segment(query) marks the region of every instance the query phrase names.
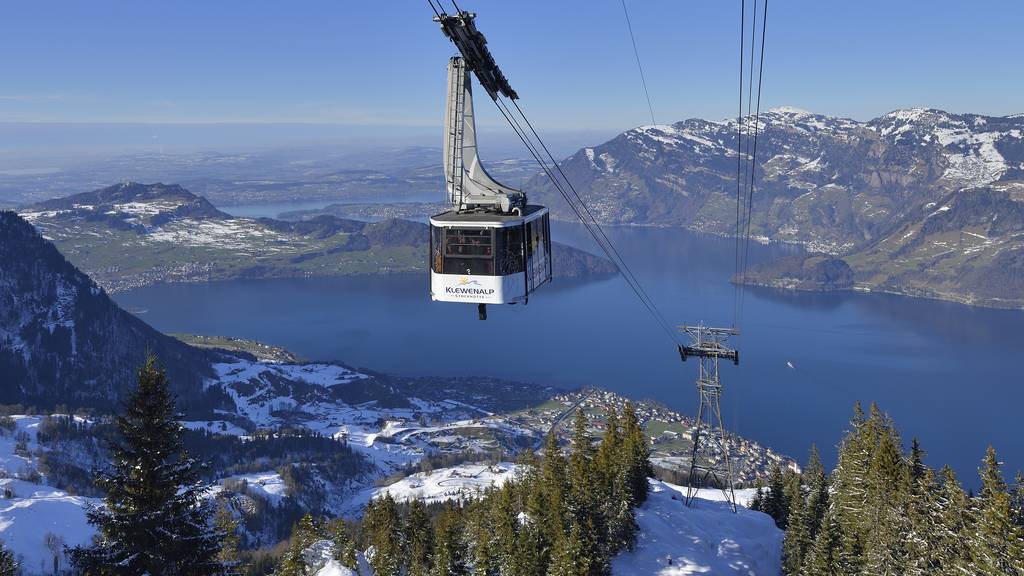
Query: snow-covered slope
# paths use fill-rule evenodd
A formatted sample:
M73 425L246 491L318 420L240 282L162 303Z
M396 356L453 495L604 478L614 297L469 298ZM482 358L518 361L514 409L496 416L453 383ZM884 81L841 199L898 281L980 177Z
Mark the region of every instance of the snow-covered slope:
M3 403L50 406L60 403L105 408L116 406L126 378L143 362L147 351L158 355L164 362L180 397L190 399L195 397L199 381L210 372L210 362L218 356L214 352L192 348L175 339L157 332L132 315L119 308L91 279L73 266L27 222L12 212L0 211L0 381Z
M993 117L920 108L896 111L866 122L823 115L788 107L762 112L757 120L757 194L753 207L752 233L767 239L801 244L821 253L844 254L878 237L925 204L961 189L1024 178L1024 119L1017 117ZM691 119L672 124L633 128L604 143L582 149L559 164L577 189L585 190L590 209L600 219L611 223L679 226L729 236L735 231L735 215L737 119L714 121ZM558 216L571 219L571 214L545 178L537 177L528 185ZM743 118L742 131L748 134L754 127L754 117Z
M613 560L613 574L620 576L644 575L675 576L694 574L769 576L780 574L783 533L766 514L740 507L734 515L719 490L701 490L692 508L684 506L686 488L651 479L648 500L636 513L639 533L635 550L621 554ZM752 496L752 490L742 490L737 493L738 500L745 504Z
M465 500L479 496L481 492L492 487L499 488L517 473L518 465L510 462L503 462L495 465L483 464L466 464L434 471L429 474L419 473L407 477L393 484L372 490L374 498L389 494L398 502L418 500L428 504L454 500Z
M61 566L66 566L63 545L71 547L88 543L95 531L85 520L85 507L98 503L95 499L71 495L46 485L45 478L38 474L38 453L37 431L42 418L35 416L13 416L14 428L0 430L0 475L8 477L0 478L0 537L5 547L13 553L27 574L52 573L54 555L58 557Z
M635 513L639 529L636 549L622 553L613 560L613 574L620 576L648 575L675 576L694 574L772 576L780 574L783 533L768 515L745 508L754 494L754 489L737 490L736 495L740 505L736 514L732 512L720 490L700 490L692 508L684 505L686 488L650 478L649 500ZM508 462L494 466L464 465L437 470L429 474L416 474L389 486L373 490L373 498L388 493L400 501L415 499L430 503L465 499L490 486L499 486L514 476L518 467Z

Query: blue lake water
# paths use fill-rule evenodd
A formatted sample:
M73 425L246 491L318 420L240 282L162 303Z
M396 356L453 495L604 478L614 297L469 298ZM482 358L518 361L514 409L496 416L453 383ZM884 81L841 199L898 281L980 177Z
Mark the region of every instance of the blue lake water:
M1019 364L1024 346L1024 312L973 308L956 304L880 294L834 293L790 293L754 288L746 293L740 327L741 366L723 365L723 415L731 429L801 460L814 441L831 463L855 401L876 402L896 420L908 445L912 436L920 437L931 465L951 464L968 486L978 485L976 467L990 442L1006 462L1007 476L1024 467L1024 453L1020 417L1024 401L1024 383ZM527 306L491 307L488 321L478 322L474 306L430 302L426 277L410 276L249 281L152 286L115 296L123 306L147 311L141 317L160 330L252 338L284 346L308 358L331 359L384 372L423 375L485 375L571 387L597 385L637 399L654 399L685 413L696 412L695 362L681 363L675 348L620 278L582 283L556 282L539 290ZM608 233L671 324L732 325L735 289L727 282L733 271L734 241L671 229L609 228ZM556 240L596 250L580 227L553 223ZM751 246L753 261L789 250L785 247Z
M365 198L315 200L299 202L290 201L267 203L241 204L225 206L218 206L218 208L235 217L250 218L257 218L264 217L275 218L285 212L303 210L318 210L334 204L378 204L400 202L438 202L438 194L421 194L400 196L381 195Z

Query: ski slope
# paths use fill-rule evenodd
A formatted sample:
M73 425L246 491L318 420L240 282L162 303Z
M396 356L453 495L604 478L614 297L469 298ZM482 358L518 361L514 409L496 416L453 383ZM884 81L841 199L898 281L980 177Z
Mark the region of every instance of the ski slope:
M733 515L720 490L701 490L692 508L683 505L687 488L651 479L648 499L636 514L639 531L636 548L631 552L622 553L613 560L613 574L617 576L647 575L678 576L698 574L760 576L780 574L783 533L768 515L741 507ZM740 504L747 504L754 494L752 489L736 491Z

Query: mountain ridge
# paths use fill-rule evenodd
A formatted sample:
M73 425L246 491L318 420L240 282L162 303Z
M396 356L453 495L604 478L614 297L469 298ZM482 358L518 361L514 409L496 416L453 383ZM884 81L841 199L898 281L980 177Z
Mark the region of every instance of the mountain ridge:
M298 221L234 217L215 208L211 203L178 185L125 183L93 191L34 204L22 208L19 213L57 244L63 253L109 291L116 292L160 282L193 282L247 278L322 277L351 275L426 272L428 229L423 223L393 218L372 222L342 218L326 213ZM614 274L615 268L607 261L584 251L556 243L552 248L556 276L576 278Z
M994 240L982 247L965 243L902 260L882 258L877 248L904 228L921 228L934 210L973 190L987 189L1019 204L1024 183L1024 117L957 114L929 108L900 109L864 122L781 107L759 114L756 177L751 233L757 240L798 244L811 253L843 258L853 269L856 288L939 298L986 306L1024 307L1024 296L1020 290L1009 300L980 283L960 283L958 277L991 271L1000 253L1024 254L1024 237L1016 232L1016 225L995 224L1001 215L993 211L972 217L975 226L1010 231L996 239L980 229L962 229ZM675 226L732 237L736 224L738 120L711 121L690 118L673 124L639 126L596 146L582 148L560 164L576 188L587 190L586 201L599 221L612 224ZM548 183L537 177L530 184L531 192L548 203L556 217L571 219L567 207ZM765 285L787 285L768 267L757 271L747 280ZM746 129L753 128L754 117L746 117Z
M116 305L102 288L69 262L26 221L10 211L0 211L0 344L0 388L5 403L107 407L114 405L133 381L135 371L149 353L162 358L184 407L197 407L207 403L202 387L203 380L214 375L211 364L220 357L216 352L196 349L158 332Z

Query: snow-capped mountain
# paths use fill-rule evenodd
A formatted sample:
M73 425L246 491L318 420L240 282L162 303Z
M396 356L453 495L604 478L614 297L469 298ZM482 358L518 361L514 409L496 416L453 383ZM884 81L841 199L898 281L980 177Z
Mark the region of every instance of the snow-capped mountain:
M1018 210L980 213L971 193L982 188L997 199L987 206L1019 205L1024 174L1024 116L993 117L920 108L896 111L866 122L816 114L788 107L762 112L758 120L756 187L753 203L752 234L767 240L800 244L813 252L845 257L861 253L899 233L919 229L935 211L965 203L973 205L971 221L985 229L1010 230L1022 225ZM643 126L625 132L603 144L578 151L561 165L599 219L610 223L678 226L731 236L735 229L738 163L742 181L746 164L737 162L736 144L740 127L736 119L717 122L693 119L669 125ZM958 284L954 275L905 281L906 266L889 265L879 270L879 258L848 258L858 287L924 295L999 306L1001 296ZM966 265L979 274L993 264L996 252L1005 252L1002 259L1024 260L1024 238L1012 234L995 238L985 230L955 228L982 236L987 245L947 245L906 264L934 269L936 254L948 250L962 261L937 267L962 270ZM541 192L564 218L570 216L547 182L537 178L530 189ZM749 133L754 127L754 117L747 117L741 129ZM743 158L753 153L744 143Z
M959 115L931 109L900 110L867 122L821 115L790 108L780 108L761 113L758 124L756 189L753 230L773 240L796 242L839 255L883 235L904 215L957 189L1024 178L1024 118ZM685 226L714 233L731 234L734 229L737 169L736 144L739 126L735 119L717 122L691 118L671 125L643 126L627 131L600 145L580 150L561 163L570 179L583 191L600 220L617 223ZM531 190L541 190L550 200L556 196L546 181L535 179ZM754 118L745 118L744 131L752 131Z

